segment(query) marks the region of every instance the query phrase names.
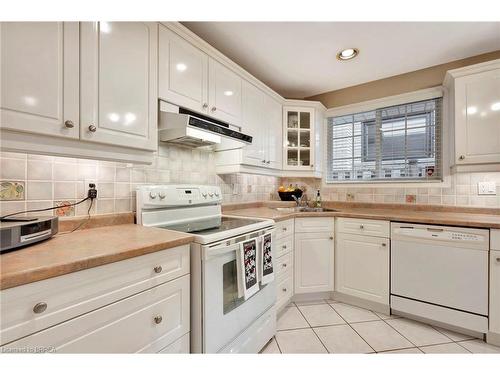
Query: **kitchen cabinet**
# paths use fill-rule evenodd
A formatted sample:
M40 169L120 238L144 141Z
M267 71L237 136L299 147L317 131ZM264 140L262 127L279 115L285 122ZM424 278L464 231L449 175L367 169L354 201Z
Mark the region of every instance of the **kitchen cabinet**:
M160 25L159 30L159 98L199 113L208 114L208 55L203 52L167 28Z
M389 228L389 222L381 222L378 226L372 221L339 218L336 223L337 231L336 240L335 271L336 275L335 290L343 294L389 306L389 262L390 256L389 247L390 243L389 238L362 234L365 227L382 236L387 232L385 227ZM353 234L357 230L359 234Z
M491 240L490 247L491 245L490 258L490 278L489 283L490 287L489 298L489 331L487 337L487 341L496 345L500 345L500 230L491 229Z
M294 219L292 219L276 223L276 232L274 242L275 253L276 259L275 261L277 292L276 310L278 314L290 301L294 293L293 279L294 271L293 259L294 257Z
M78 22L1 22L0 27L1 41L0 45L1 71L0 116L0 128L9 130L76 139L79 138L79 28Z
M291 107L285 107L283 110L283 117L284 125L283 129L284 145L283 149L284 151L284 169L299 170L312 170L314 167L314 152L315 144L314 121L314 110L309 108Z
M452 163L457 171L477 171L500 170L500 59L484 63L448 71L445 80L445 84L449 90L450 117L452 126L453 137L452 148Z
M1 308L0 337L1 348L42 347L54 347L57 352L90 352L94 353L113 352L160 352L190 331L190 286L189 245L185 245L44 280L0 291ZM119 333L121 338L118 343L116 338Z
M134 22L82 22L81 27L80 45L81 59L80 138L87 141L150 150L155 150L157 146L157 41L158 27L156 23Z
M304 221L310 219L296 219L294 258L294 294L322 292L331 292L334 288L334 230L318 232L310 231L299 232L297 221ZM326 224L321 227L328 227L330 221L333 228L333 218L324 218L322 219Z

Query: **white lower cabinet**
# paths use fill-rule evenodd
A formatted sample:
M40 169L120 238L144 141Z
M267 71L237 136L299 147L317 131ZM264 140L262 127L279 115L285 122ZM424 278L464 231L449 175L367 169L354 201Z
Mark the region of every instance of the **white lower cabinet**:
M1 291L1 309L3 318L1 324L2 350L14 352L30 352L38 348L49 348L53 352L76 353L189 352L189 342L176 342L190 332L190 297L189 246L186 245L49 279Z
M334 219L330 218L312 219L315 223L316 228L324 228L324 231L312 231L312 228L306 224L307 218L296 219L294 266L294 290L295 294L322 292L329 292L334 290L334 235L333 231ZM307 233L304 228L308 228Z
M497 335L498 335L494 343L500 346L500 230L491 230L491 241L490 262L490 272L489 317L489 331Z
M335 290L344 294L385 305L389 305L389 275L390 243L389 238L347 233L342 232L338 232L336 240L336 257L335 261L336 277ZM337 227L341 230L346 227L342 221L345 220L352 224L353 219L344 219L340 218L337 223ZM359 220L356 227L367 225L363 220ZM390 224L387 222L380 222L382 227Z
M294 269L293 265L294 251L294 219L291 219L277 223L274 247L276 259L274 263L275 274L276 276L277 294L276 311L279 313L291 300L293 296L293 281Z

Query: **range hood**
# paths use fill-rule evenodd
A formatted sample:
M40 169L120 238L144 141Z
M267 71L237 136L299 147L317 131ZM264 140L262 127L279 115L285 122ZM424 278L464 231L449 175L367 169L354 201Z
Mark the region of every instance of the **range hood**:
M167 142L195 148L199 147L214 146L218 150L236 149L252 143L252 136L244 134L232 127L228 124L188 110L170 104L166 102L160 101L159 124L159 140L163 142Z

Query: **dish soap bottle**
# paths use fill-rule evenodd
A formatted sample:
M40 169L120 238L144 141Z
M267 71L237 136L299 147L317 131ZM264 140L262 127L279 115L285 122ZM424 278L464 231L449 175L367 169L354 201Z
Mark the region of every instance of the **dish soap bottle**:
M317 192L316 201L316 208L321 208L321 198L320 191L318 188Z

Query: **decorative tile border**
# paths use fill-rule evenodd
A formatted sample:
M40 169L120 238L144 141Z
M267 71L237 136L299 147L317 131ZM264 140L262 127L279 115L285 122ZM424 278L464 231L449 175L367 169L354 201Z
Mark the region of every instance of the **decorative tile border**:
M25 183L22 181L2 181L0 184L0 201L21 201L25 199Z

